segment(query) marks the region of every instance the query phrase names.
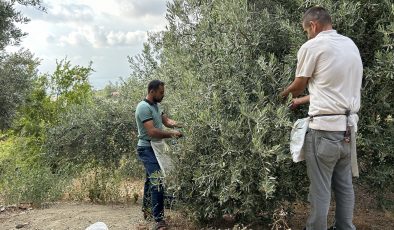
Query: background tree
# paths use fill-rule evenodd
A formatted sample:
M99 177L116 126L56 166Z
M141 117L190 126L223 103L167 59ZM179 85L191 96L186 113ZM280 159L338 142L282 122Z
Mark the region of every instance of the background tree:
M17 23L27 23L31 20L23 16L21 12L15 9L15 5L18 4L35 7L41 10L46 10L41 4L42 0L2 0L0 3L0 50L2 50L8 45L18 45L20 42L22 37L26 35L21 29L17 27Z
M18 107L24 103L26 97L30 92L33 80L37 74L37 68L39 64L38 60L34 58L30 51L22 50L13 54L1 53L0 58L0 131L10 127L17 111Z
M4 49L8 45L18 45L22 37L26 35L17 26L18 23L26 23L30 20L23 16L19 11L15 9L16 4L37 7L38 9L45 10L41 5L41 0L21 0L13 1L5 0L0 2L0 85L0 130L3 130L9 127L19 105L23 103L26 95L30 88L32 79L37 72L36 68L39 63L28 50L21 50L14 54L7 54Z

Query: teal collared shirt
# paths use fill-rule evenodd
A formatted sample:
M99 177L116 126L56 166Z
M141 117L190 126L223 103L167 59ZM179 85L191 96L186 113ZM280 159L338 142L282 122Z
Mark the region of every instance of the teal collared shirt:
M135 117L137 125L138 131L138 146L151 146L150 141L152 138L148 135L147 131L144 126L144 123L153 119L154 127L159 129L163 129L162 116L163 113L158 103L153 103L145 99L144 100L140 102L137 106L135 113Z

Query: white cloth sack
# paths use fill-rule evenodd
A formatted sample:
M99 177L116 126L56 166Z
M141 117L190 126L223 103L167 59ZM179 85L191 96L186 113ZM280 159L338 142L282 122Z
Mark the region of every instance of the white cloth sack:
M356 135L358 127L357 128L358 119L359 119L357 114L351 114L348 119L350 128L351 128L351 163L352 173L353 177L359 177L359 171L357 159L356 139Z
M108 228L106 224L102 222L97 222L93 224L86 228L85 230L108 230Z
M157 160L160 166L162 172L165 177L173 168L173 164L172 160L168 154L169 148L169 147L163 139L159 140L153 140L151 141L151 145L155 154Z
M308 129L310 119L311 118L307 117L302 119L298 119L294 124L291 132L290 139L290 149L292 156L293 161L295 162L299 162L304 160L305 159L305 155L303 147L304 145L305 136Z

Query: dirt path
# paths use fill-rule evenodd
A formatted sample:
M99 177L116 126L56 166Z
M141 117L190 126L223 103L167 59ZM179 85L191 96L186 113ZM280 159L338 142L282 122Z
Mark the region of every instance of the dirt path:
M53 204L47 208L26 210L6 211L0 213L0 230L7 230L16 229L16 225L25 225L20 229L39 230L83 230L95 222L104 222L110 230L147 230L153 228L153 223L144 220L141 215L140 204L126 205L102 205L78 203L65 203L61 203ZM358 230L390 230L394 229L394 222L393 217L384 212L373 210L364 209L360 210L356 209L354 222ZM166 210L167 219L170 224L172 230L197 229L192 225L186 222L180 218L178 213ZM307 207L303 206L296 208L296 218L289 221L290 228L295 230L303 228L307 215ZM271 227L264 227L260 226L252 229L271 229ZM331 210L329 217L332 221L333 215L333 210Z
M22 211L7 211L1 214L0 215L0 229L5 230L16 229L17 224L28 224L21 229L49 230L84 229L96 222L103 222L107 225L109 229L120 230L133 229L148 229L152 223L145 221L142 217L139 204L126 206L122 205L105 205L66 203L57 203L59 204L54 204L47 208L41 209L34 209L21 212Z
M104 222L110 230L147 230L153 228L153 223L143 220L141 210L141 202L139 199L136 204L122 205L101 205L86 203L81 203L61 202L49 205L45 208L40 209L20 210L19 208L3 210L0 210L0 230L7 230L16 229L16 225L22 225L22 230L28 229L31 230L83 230L95 222ZM357 197L354 218L354 223L358 230L394 230L394 210L384 211L377 209L375 199L362 189L358 188L356 190ZM194 225L189 222L178 212L166 209L166 219L172 230L193 230L197 229ZM287 220L288 226L293 230L303 229L308 213L308 208L306 204L300 204L295 206L293 217ZM268 230L273 226L260 226L252 226L251 229ZM329 222L332 222L334 215L334 210L332 206L329 213ZM230 226L220 225L220 229L225 229ZM392 195L387 198L394 200ZM210 227L204 229L214 229Z

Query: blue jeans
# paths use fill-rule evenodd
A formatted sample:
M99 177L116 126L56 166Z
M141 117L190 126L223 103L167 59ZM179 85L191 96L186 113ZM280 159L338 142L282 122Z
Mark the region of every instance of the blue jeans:
M164 189L162 184L162 180L157 176L160 176L160 167L155 156L153 149L149 146L137 146L137 151L139 160L143 163L146 173L146 178L144 187L143 204L142 210L147 212L151 203L151 208L153 216L156 222L158 222L162 220L164 216Z

